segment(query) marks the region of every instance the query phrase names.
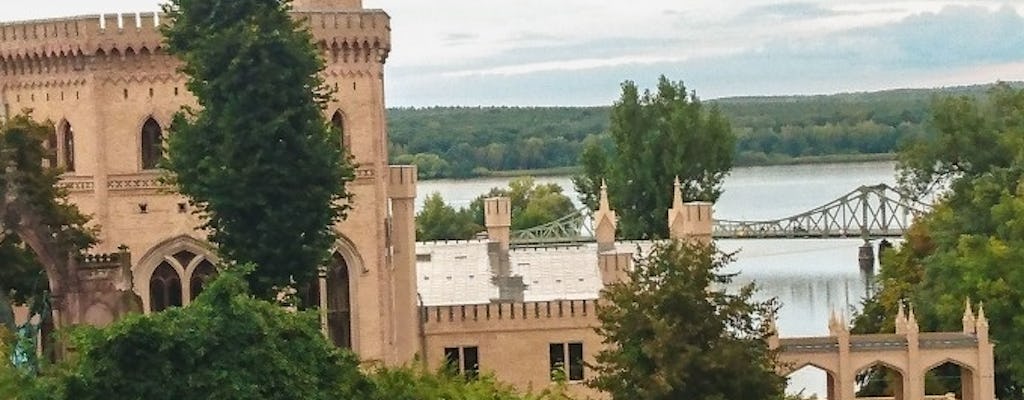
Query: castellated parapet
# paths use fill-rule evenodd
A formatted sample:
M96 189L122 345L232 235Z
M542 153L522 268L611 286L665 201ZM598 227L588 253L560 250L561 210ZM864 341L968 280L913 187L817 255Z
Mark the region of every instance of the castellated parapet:
M165 20L157 13L89 15L55 19L0 23L0 76L8 77L49 75L107 68L121 69L132 62L152 61L149 56L162 54L164 50L160 26ZM305 20L329 66L335 64L379 64L385 61L390 51L390 17L382 10L326 10L294 12L293 16L299 20ZM177 61L169 59L171 72L175 71Z
M413 165L393 165L389 167L389 176L388 185L389 197L393 199L416 199L417 190L417 167Z
M559 300L542 302L508 302L468 305L442 306L429 306L421 308L421 317L428 335L449 332L485 331L492 330L506 331L519 329L526 330L535 330L541 323L546 329L587 327L596 322L596 300Z

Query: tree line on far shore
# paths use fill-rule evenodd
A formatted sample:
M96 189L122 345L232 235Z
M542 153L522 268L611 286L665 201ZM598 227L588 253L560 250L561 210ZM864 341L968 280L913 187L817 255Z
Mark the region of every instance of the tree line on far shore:
M609 133L610 107L427 107L389 109L390 156L393 163L418 165L421 179L485 176L494 171L550 169L579 166L581 153L591 142L609 148L614 144ZM766 165L818 160L855 160L884 158L899 150L902 142L927 136L930 103L938 96L950 95L982 96L991 84L939 89L906 89L877 92L814 96L742 97L704 101L708 105L717 107L730 123L736 135L734 158L736 165Z

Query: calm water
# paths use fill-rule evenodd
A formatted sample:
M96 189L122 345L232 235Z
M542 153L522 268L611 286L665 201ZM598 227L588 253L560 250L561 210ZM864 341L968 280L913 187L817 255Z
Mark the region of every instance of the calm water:
M725 250L739 250L738 260L730 267L740 274L737 284L755 281L762 289L759 296L777 298L782 304L778 324L781 335L785 337L826 335L828 316L833 311L848 311L859 303L865 292L865 282L859 271L857 262L859 239L777 239L773 240L720 240L719 244ZM859 186L894 182L894 164L890 162L737 168L725 182L723 195L715 206L716 218L740 220L781 218L808 210L846 194ZM494 187L507 185L508 179L489 178L458 181L448 180L426 181L419 184L418 207L422 206L423 198L433 192L440 192L446 201L457 206L466 206L476 197ZM824 393L825 377L823 372L808 368L791 375L790 389L794 391L806 388L808 393ZM542 177L537 182L553 182L561 185L569 196L576 200L576 193L568 177ZM670 188L666 188L666 196L670 196Z

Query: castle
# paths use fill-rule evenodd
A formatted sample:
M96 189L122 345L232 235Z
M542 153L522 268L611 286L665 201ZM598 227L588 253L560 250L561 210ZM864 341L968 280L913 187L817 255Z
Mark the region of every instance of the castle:
M615 242L616 217L604 193L595 220L597 243L558 248L514 248L510 243L511 208L507 199L489 199L486 204L487 241L415 243L416 168L388 165L383 68L391 49L389 16L382 10L363 9L361 0L294 0L294 18L306 21L326 62L323 80L337 90L325 112L357 163L356 180L348 186L355 199L347 220L338 224L332 264L324 268L317 288L323 331L335 344L352 349L365 361L394 365L410 362L418 353L432 369L447 363L468 374L488 372L523 389L540 389L551 383L553 370L562 370L572 394L602 397L579 382L591 377L587 366L604 344L594 330L596 302L604 285L625 279L636 249L650 248L651 243ZM50 143L66 173L61 179L73 202L102 229L95 252L112 255L89 257L90 266L69 323L108 325L123 312L106 294L115 290L130 290L140 296L144 313L188 305L215 271L216 257L186 200L161 186L156 165L171 116L183 105L196 105L184 85L186 78L177 72L179 62L163 50L159 14L122 14L7 23L0 24L0 96L4 116L32 108L34 118L53 120L57 129ZM883 339L901 349L876 356L862 351L875 340L853 337L837 322L827 338L773 339L793 366L815 365L829 372L829 399L852 399L854 373L881 362L904 371L907 397L924 393L916 378L940 362L954 362L970 371L974 399L991 400L992 359L983 315L973 316L962 332L937 337L915 331L916 321L904 317L904 330ZM711 204L682 202L677 186L669 216L671 237L678 240L711 240ZM131 273L117 275L118 267Z

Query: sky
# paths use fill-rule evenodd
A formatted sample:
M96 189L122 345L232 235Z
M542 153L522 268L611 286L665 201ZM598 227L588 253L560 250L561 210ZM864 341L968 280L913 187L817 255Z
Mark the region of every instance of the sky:
M913 87L935 87L994 82L998 80L1024 80L1024 1L877 0L631 0L364 0L364 7L385 9L392 17L392 51L385 68L388 106L479 105L537 106L546 105L609 105L618 97L622 81L632 80L642 87L652 87L660 75L683 81L702 98L760 95L821 94ZM7 21L89 14L159 10L159 0L50 0L34 3L6 1L0 8L0 20Z

